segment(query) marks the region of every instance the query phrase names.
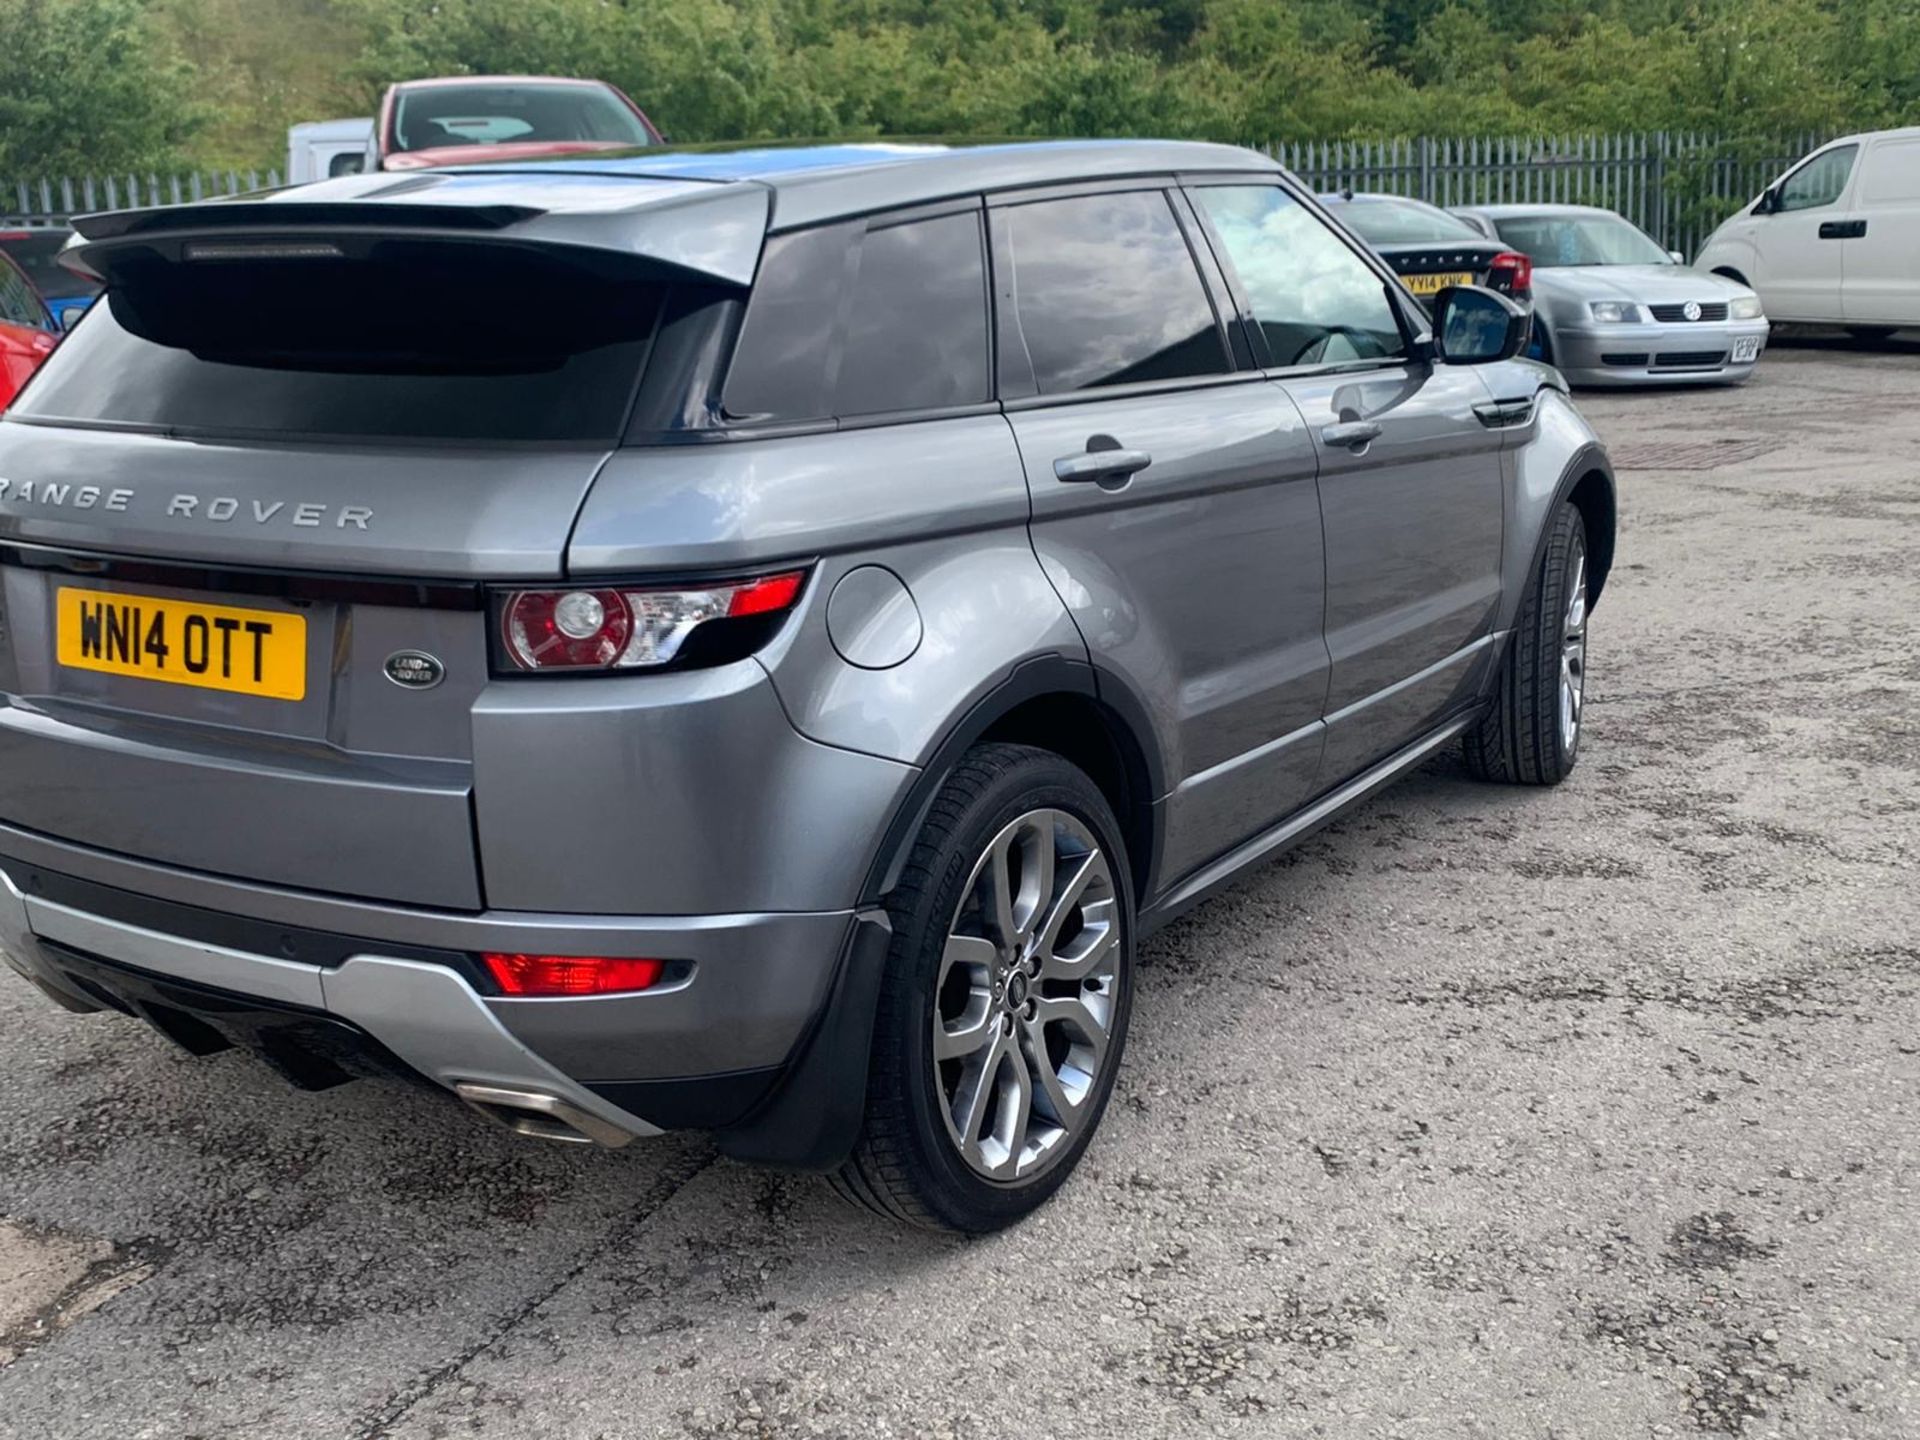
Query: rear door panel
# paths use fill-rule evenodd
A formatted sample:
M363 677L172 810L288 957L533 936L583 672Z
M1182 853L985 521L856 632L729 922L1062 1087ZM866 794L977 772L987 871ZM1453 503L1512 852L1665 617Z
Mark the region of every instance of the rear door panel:
M1032 490L1034 546L1098 662L1123 676L1152 709L1156 732L1174 740L1164 866L1175 877L1309 800L1319 768L1327 654L1320 628L1324 593L1322 544L1313 448L1295 408L1277 386L1254 380L1165 395L1098 401L1010 414ZM1084 453L1095 434L1150 453L1153 462L1118 493L1055 479L1054 460Z

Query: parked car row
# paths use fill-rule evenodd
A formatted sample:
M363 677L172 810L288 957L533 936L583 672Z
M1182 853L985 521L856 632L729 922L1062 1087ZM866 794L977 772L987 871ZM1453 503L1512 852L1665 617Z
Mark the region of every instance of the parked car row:
M1759 296L1741 282L1688 267L1629 221L1609 210L1579 205L1503 205L1441 209L1412 198L1346 193L1324 198L1338 216L1382 255L1417 296L1457 283L1485 283L1533 306L1531 355L1560 369L1572 384L1597 387L1639 384L1736 383L1749 378L1770 333Z
M1390 264L1416 296L1429 296L1450 284L1485 283L1533 305L1533 356L1554 365L1575 385L1737 383L1750 377L1776 321L1841 325L1862 338L1880 338L1920 321L1920 128L1845 137L1814 152L1711 236L1693 265L1611 210L1573 204L1501 204L1440 208L1407 197L1346 192L1321 198Z

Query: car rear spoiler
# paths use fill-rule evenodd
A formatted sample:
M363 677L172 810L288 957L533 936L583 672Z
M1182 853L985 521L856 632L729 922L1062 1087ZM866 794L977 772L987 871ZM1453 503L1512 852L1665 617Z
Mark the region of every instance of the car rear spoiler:
M338 244L349 251L393 238L563 247L584 261L645 262L649 267L726 285L749 286L757 267L770 212L770 192L761 185L566 173L446 172L406 175L372 174L200 203L90 214L73 220L75 235L59 258L67 268L110 285L118 262L132 256L173 261L207 258L213 247L307 243Z

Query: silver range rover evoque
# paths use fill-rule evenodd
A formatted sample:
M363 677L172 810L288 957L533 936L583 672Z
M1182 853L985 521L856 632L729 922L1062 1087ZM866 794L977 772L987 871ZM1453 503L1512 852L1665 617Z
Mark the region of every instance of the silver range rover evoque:
M978 1232L1017 1220L1062 1185L1092 1138L1122 1062L1139 938L1452 742L1481 778L1550 786L1572 770L1580 745L1588 618L1615 551L1610 462L1550 369L1518 359L1528 320L1506 297L1464 285L1422 307L1296 181L1254 152L1200 144L1109 142L963 148L868 146L605 158L347 178L251 198L83 218L65 259L107 289L0 425L0 945L25 978L69 1010L132 1013L195 1054L241 1045L308 1090L376 1069L422 1076L526 1136L607 1144L693 1127L743 1159L828 1173L845 1194L893 1218Z

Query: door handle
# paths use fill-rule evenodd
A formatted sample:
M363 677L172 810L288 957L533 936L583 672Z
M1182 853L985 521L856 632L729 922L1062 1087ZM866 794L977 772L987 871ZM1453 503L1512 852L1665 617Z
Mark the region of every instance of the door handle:
M1818 234L1820 239L1836 239L1863 238L1867 232L1867 221L1863 220L1822 222L1818 228Z
M1086 453L1057 458L1052 464L1056 478L1063 483L1095 483L1107 490L1118 490L1130 483L1132 476L1152 465L1151 455L1144 451L1122 448L1110 437L1097 435L1090 438Z
M1322 441L1329 446L1349 449L1357 453L1365 450L1372 442L1380 437L1383 428L1375 421L1353 421L1333 424L1322 429L1321 434Z

